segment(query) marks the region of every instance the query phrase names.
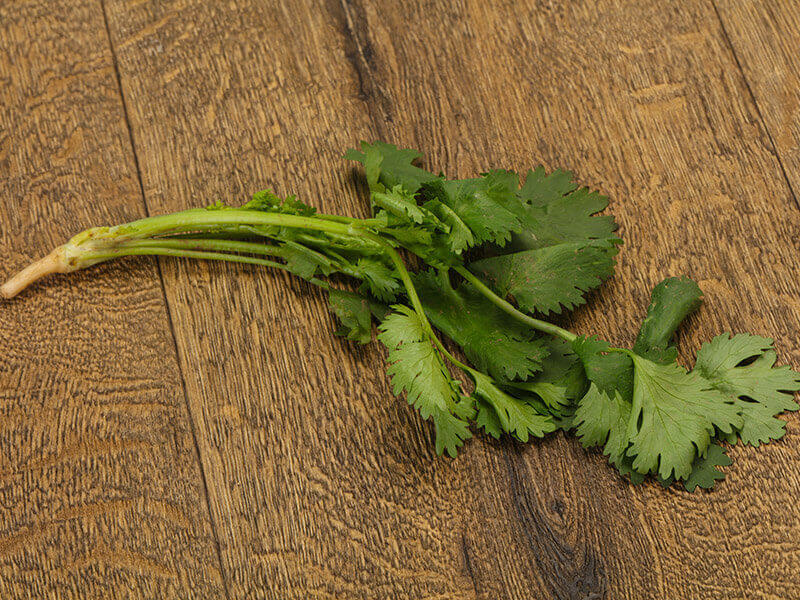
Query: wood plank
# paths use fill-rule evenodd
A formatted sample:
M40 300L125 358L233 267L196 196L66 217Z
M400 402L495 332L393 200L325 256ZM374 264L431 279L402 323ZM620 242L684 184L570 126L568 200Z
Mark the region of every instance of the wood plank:
M779 157L796 199L800 193L800 9L796 1L788 0L761 2L746 0L714 0L727 34L765 125L772 144Z
M365 199L338 156L359 138L381 136L426 150L430 167L466 176L493 165L524 169L539 162L575 169L582 181L610 193L626 239L618 276L571 322L578 330L602 332L615 342L631 343L651 286L664 276L684 271L702 281L710 307L694 320L686 348L727 328L777 335L781 357L798 364L800 313L792 282L800 220L768 146L710 4L622 2L535 3L470 1L462 4L350 2L153 2L110 2L109 13L149 208L160 213L220 199L237 202L262 185L299 194L327 211L363 214ZM792 507L800 482L787 467L799 459L795 419L785 442L758 451L735 448L729 479L714 494L689 494L652 485L634 489L621 482L599 458L560 436L526 446L477 440L455 461L434 458L430 432L402 401L391 398L377 348L356 349L335 339L319 293L280 275L239 267L164 261L165 279L224 562L232 597L319 598L555 598L791 597L800 591L799 514Z
M14 301L0 302L0 595L4 599L29 598L217 598L224 595L217 554L160 281L153 262L133 260L69 278L55 278L38 285ZM98 2L20 0L0 7L0 279L87 226L141 217L145 215L101 7Z

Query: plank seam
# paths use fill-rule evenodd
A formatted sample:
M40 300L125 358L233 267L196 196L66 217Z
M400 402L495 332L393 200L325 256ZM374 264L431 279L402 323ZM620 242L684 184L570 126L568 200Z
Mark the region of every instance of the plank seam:
M358 79L359 98L366 106L371 121L380 138L387 139L386 130L382 120L376 118L373 106L375 99L380 105L380 111L386 121L393 123L393 114L390 100L376 83L373 72L374 68L372 64L374 51L368 39L362 40L360 34L368 34L368 27L363 23L364 19L362 15L357 15L358 20L354 19L349 0L340 0L344 21L342 29L345 36L353 46L349 49L345 48L346 58L353 68Z
M217 525L210 507L208 484L197 434L197 428L191 410L182 360L177 340L172 313L166 291L166 286L161 264L161 259L156 256L156 267L161 285L162 297L167 321L173 343L177 366L180 378L183 397L186 408L201 477L205 498L205 503L214 540L214 545L216 552L226 598L230 600L229 578L223 561ZM118 90L121 99L123 116L133 157L142 203L147 217L151 216L144 189L142 174L130 118L127 98L122 85L121 74L115 47L112 41L111 31L107 13L106 0L99 0Z
M744 83L749 97L755 109L761 125L770 143L772 152L776 159L791 196L798 209L800 209L800 200L797 194L793 188L784 165L783 161L767 124L763 117L762 112L735 49L715 0L711 0L711 4L718 20L725 42Z

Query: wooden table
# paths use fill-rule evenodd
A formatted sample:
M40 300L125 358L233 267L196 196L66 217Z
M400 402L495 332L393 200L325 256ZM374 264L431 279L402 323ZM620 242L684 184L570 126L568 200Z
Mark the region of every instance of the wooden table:
M628 486L598 456L560 434L528 445L473 439L456 461L435 457L430 427L389 390L378 346L358 348L330 335L333 322L318 291L280 274L239 266L140 258L42 282L14 301L0 303L0 598L375 598L443 599L558 598L800 598L800 420L791 416L785 440L760 449L735 447L726 480L711 494ZM262 186L294 193L328 212L365 214L365 191L341 153L361 139L379 138L424 150L427 167L469 177L488 167L573 169L581 182L609 194L625 241L616 276L569 323L578 332L600 332L617 344L630 344L652 286L664 276L685 273L701 282L707 302L681 340L684 361L710 336L729 329L775 336L781 361L800 365L800 304L797 267L800 254L800 11L795 0L434 2L271 0L14 0L0 3L0 272L3 277L85 227L223 201L237 203Z

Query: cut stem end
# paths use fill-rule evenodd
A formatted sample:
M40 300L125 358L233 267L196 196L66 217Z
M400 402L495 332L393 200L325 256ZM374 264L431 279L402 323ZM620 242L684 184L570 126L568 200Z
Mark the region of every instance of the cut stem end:
M44 257L32 263L13 276L0 287L0 296L7 299L13 298L32 283L52 273L64 273L73 270L66 262L62 245Z

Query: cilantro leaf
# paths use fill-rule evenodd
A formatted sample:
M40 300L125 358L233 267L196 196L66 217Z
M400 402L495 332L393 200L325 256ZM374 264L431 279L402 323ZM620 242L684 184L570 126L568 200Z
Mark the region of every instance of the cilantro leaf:
M285 259L287 264L287 268L293 273L304 279L309 280L319 272L326 276L331 274L335 268L331 260L323 254L296 242L292 241L285 241L281 247L281 257Z
M424 419L433 418L436 433L436 448L440 454L445 451L452 456L456 454L457 448L471 435L466 422L458 414L464 414L459 384L452 378L428 336L419 317L410 307L395 304L394 312L385 318L379 326L380 333L377 338L389 349L389 366L387 370L392 382L394 392L397 396L404 390L407 394L407 401L418 410Z
M626 458L626 451L629 445L627 430L631 412L631 403L620 395L616 390L610 395L600 389L597 384L592 383L588 391L580 401L576 410L574 420L576 427L576 433L584 447L602 446L604 454L608 456L609 462L616 466L622 465Z
M382 301L386 302L394 300L401 289L401 285L397 273L381 261L377 259L364 257L359 259L349 272L354 276L360 278L363 282L359 290L363 292L369 291L376 298Z
M514 297L521 308L528 312L560 313L564 307L568 310L585 303L584 294L599 285L613 273L616 245L605 241L594 241L586 243L570 243L511 253L479 260L471 263L468 267L502 296L510 295Z
M698 355L695 370L715 388L732 399L741 412L744 420L737 434L743 443L755 446L782 437L785 432L784 422L774 417L784 411L794 411L799 408L793 399L793 392L800 390L800 374L792 370L788 366L774 367L776 355L772 348L772 339L746 334L738 334L731 337L727 333L718 336L703 345ZM735 441L737 437L731 436L731 441Z
M481 277L501 295L512 294L522 309L531 312L560 312L564 308L569 310L585 302L584 294L597 286L613 273L614 260L620 241L615 235L616 225L612 217L594 216L607 206L607 198L585 188L576 189L569 172L557 171L548 175L541 168L529 172L525 184L518 192L516 202L505 200L505 206L520 220L521 228L515 231L510 244L496 255L469 264L470 269Z
M525 206L524 212L520 216L524 227L522 232L515 236L515 246L519 249L533 249L565 243L585 242L591 240L610 240L615 239L616 224L612 216L597 216L596 214L608 206L608 198L587 188L577 188L570 172L558 170L546 175L543 166L529 172L519 195Z
M371 144L361 141L361 151L352 148L346 152L345 159L361 162L365 166L365 170L371 190L378 181L389 190L399 185L409 194L413 194L425 183L435 179L435 175L413 165L414 161L423 155L417 151L410 149L402 149L392 144L376 141Z
M583 364L587 378L609 397L613 397L617 393L625 400L631 403L633 396L633 363L630 356L622 352L615 352L609 343L596 337L586 337L580 336L572 344L572 348Z
M459 255L465 250L475 245L475 239L470 229L453 209L438 200L431 200L425 203L424 207L433 214L443 223L449 228L446 234L446 242L449 250L455 254Z
M504 382L504 387L514 396L525 400L540 408L540 412L550 413L559 429L567 431L573 428L573 418L578 399L583 396L588 386L583 366L579 359L571 350L570 344L560 339L546 337L539 339L549 353L542 361L540 371L525 381Z
M702 292L694 281L685 277L672 277L662 281L653 289L647 315L642 324L633 348L633 352L659 362L669 363L677 360L677 350L671 343L673 335L686 316L698 308L702 301Z
M564 393L564 401L573 401L581 397L589 386L582 363L572 349L571 345L566 341L551 337L544 337L543 341L548 354L543 360L540 372L535 375L531 381L538 383L549 383L563 387Z
M524 379L541 368L541 362L547 355L547 349L542 339L535 339L531 333L522 328L506 314L489 301L467 282L454 289L445 273L438 275L431 271L423 271L414 276L414 283L428 317L434 325L461 346L467 357L479 370L488 372L496 379Z
M489 435L498 440L502 437L504 430L499 418L498 414L489 402L477 396L476 400L477 410L476 425L483 430Z
M715 427L726 433L742 426L742 419L732 399L714 388L696 372L687 372L676 363L662 364L651 361L634 353L630 353L634 366L634 384L632 410L627 433L632 445L627 454L634 456L633 468L641 472L657 472L664 480L674 474L675 478L686 478L691 472L693 460L696 455L704 456Z
M464 441L472 437L468 422L448 411L444 411L435 406L430 414L436 431L435 446L437 454L441 456L445 451L452 458L457 457L457 449L463 445ZM467 401L462 401L465 406L473 404L469 398ZM472 411L467 411L462 410L460 411L472 416Z
M355 342L362 344L369 343L372 339L371 325L372 317L382 320L387 316L388 310L386 306L370 300L358 294L335 289L329 289L328 294L329 308L338 319L340 326L335 333Z
M379 191L375 190L371 194L373 205L384 209L397 217L404 219L408 219L414 223L421 224L426 218L426 214L417 204L413 195L405 191L402 186L398 184L392 188L385 191Z
M528 442L529 436L542 437L546 434L555 430L556 426L552 419L548 416L537 413L533 406L519 399L515 398L498 388L489 377L482 373L471 370L470 375L474 378L475 386L474 396L479 400L478 423L484 426L487 432L495 436L498 431L497 424L505 432L513 435L522 442ZM490 406L494 412L494 416L487 414Z
M293 195L283 198L276 195L270 190L263 190L255 193L250 201L243 205L244 209L256 210L286 214L292 214L302 216L313 216L316 212L316 208L312 207L301 202Z
M520 231L522 226L515 212L515 205L522 206L517 197L518 178L514 173L494 171L479 178L460 180L452 180L436 179L426 184L423 189L425 195L448 207L471 232L472 243L477 244L491 242L501 246L510 241L512 233ZM464 243L471 237L462 234L459 242Z
M715 485L716 481L725 478L725 474L716 468L720 466L727 466L732 464L732 460L727 455L724 449L718 444L714 443L709 446L705 456L696 458L693 464L691 473L684 481L684 486L688 492L693 492L698 487L709 489Z

